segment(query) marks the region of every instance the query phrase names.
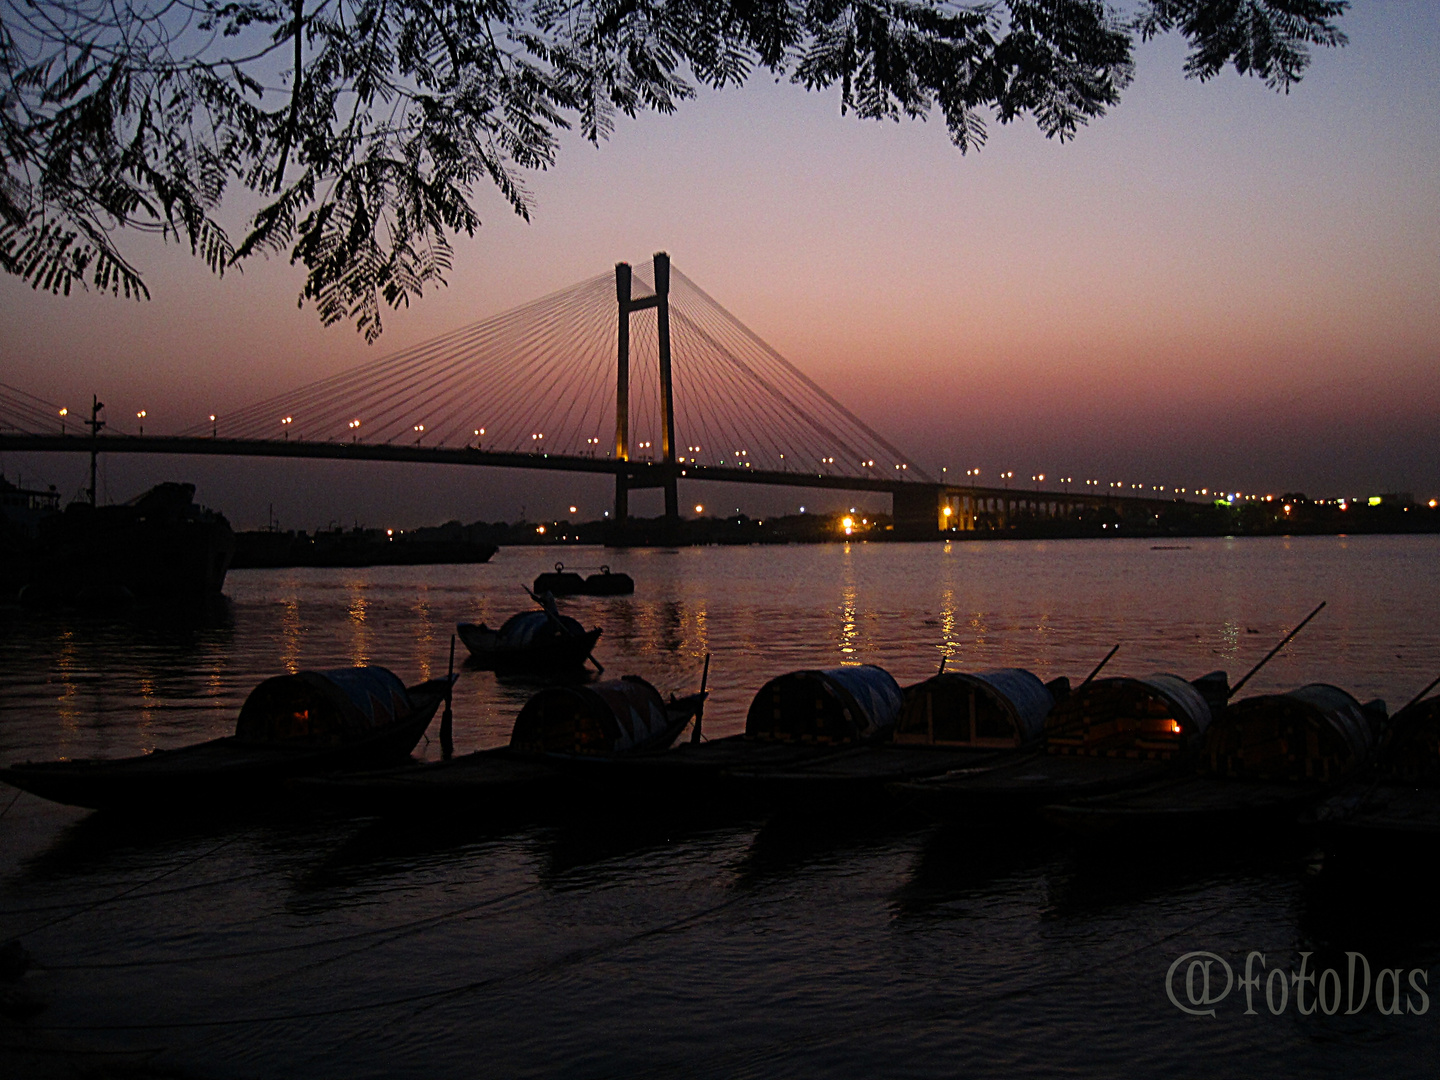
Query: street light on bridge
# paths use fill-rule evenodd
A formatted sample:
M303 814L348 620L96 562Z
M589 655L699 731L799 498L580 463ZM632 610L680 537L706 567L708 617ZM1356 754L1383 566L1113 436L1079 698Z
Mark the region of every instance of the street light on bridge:
M415 424L412 429L417 434L416 445L419 446L425 429L423 424Z
M63 407L58 410L58 413L61 424L61 430L62 436L65 432L65 419L68 414L68 408Z
M142 409L136 413L137 418L139 422L139 434L143 436L143 422L147 415L147 411Z
M284 441L288 441L288 433L293 420L293 416L286 416L280 419ZM353 429L358 421L350 425Z
M217 415L212 413L213 414L209 414L209 419L212 424L212 438L218 437L218 430Z
M348 427L352 433L352 442L358 442L358 429L361 425L361 421L357 418L350 421Z

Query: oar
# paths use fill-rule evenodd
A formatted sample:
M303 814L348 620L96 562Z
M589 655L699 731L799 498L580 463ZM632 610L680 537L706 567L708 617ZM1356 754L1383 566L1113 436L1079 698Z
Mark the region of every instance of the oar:
M1438 676L1403 707L1407 709L1423 700L1430 691L1440 684L1440 676Z
M445 703L440 726L440 741L443 759L448 760L453 756L453 722L452 703L454 676L455 637L453 633L450 644L449 663L445 696Z
M948 655L944 654L943 653L937 675L943 674L944 672Z
M1227 693L1227 700L1232 697L1292 639L1310 621L1326 606L1327 602L1323 600L1305 619L1292 630Z
M1087 676L1079 686L1082 687L1093 681L1099 673L1120 648L1120 643L1117 643Z
M583 637L583 634L578 635L561 620L555 607L553 594L547 593L549 604L522 582L522 587L535 602L540 605L547 617L562 633L571 638ZM600 662L593 657L593 648L587 652L586 658L595 666L597 673L603 675L604 669Z
M708 670L710 662L711 654L707 652L704 659L704 666L702 674L702 682L700 690L701 698L697 708L690 741L693 744L699 743L701 739L701 731L706 690L708 683Z

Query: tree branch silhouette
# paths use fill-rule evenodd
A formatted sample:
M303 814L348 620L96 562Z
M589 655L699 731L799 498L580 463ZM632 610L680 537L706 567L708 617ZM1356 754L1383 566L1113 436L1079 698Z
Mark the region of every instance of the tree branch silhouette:
M1131 78L1134 40L1174 31L1191 42L1186 74L1208 80L1229 65L1285 91L1303 75L1311 48L1344 44L1336 23L1347 4L1330 0L1148 0L1125 17L1096 0L997 0L977 4L895 0L285 0L0 0L0 268L40 289L68 295L75 286L148 298L142 275L121 253L119 242L130 231L154 232L188 246L217 275L257 254L287 254L307 272L301 295L327 324L349 318L371 342L382 333L382 306L399 307L445 279L453 237L477 230L476 189L492 185L522 218L530 213L524 175L554 165L561 132L573 128L593 143L606 138L619 115L673 112L701 86L734 88L759 68L815 91L838 89L840 110L867 119L923 119L939 114L961 153L983 146L989 123L1031 118L1048 136L1065 140L1116 104ZM236 245L219 221L226 196L238 187L260 202Z

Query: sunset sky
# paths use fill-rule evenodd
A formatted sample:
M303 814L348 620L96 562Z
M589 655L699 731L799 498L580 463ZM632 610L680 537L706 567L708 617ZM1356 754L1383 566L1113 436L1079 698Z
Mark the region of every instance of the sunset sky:
M386 334L370 347L347 325L321 328L312 308L296 309L301 274L279 258L215 280L186 252L140 237L126 242L154 297L141 304L93 294L56 298L0 278L0 380L76 410L97 392L118 423L144 407L148 431L163 433L494 314L657 250L801 369L924 466L1049 473L1318 496L1404 490L1430 498L1440 485L1440 3L1368 0L1342 19L1349 46L1321 52L1289 96L1229 72L1207 85L1183 79L1184 43L1172 37L1140 46L1135 81L1118 107L1063 146L1024 123L993 129L987 147L962 157L939 123L872 123L839 116L838 98L757 77L744 90L702 94L674 115L623 119L599 148L568 138L554 170L531 177L533 221L518 220L492 191L478 193L484 228L458 244L449 286L386 318ZM556 514L578 498L598 511L608 495L598 482L401 467L112 458L109 493L122 500L157 479L189 479L239 526L263 524L272 503L285 525L309 528L333 520L407 524ZM78 457L5 455L0 469L74 493L85 465ZM727 498L768 513L791 499L781 493Z

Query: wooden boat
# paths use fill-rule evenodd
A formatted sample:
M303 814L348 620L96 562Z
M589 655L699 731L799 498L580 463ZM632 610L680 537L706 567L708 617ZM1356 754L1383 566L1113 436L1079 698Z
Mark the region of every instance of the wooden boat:
M1141 788L1102 795L1044 808L1041 816L1069 831L1089 837L1128 837L1140 834L1199 834L1212 839L1227 839L1239 832L1294 825L1300 812L1365 767L1384 717L1383 702L1363 706L1345 691L1327 684L1311 684L1285 693L1253 696L1222 711L1207 730L1195 773Z
M935 816L968 820L979 816L1029 814L1042 806L1155 782L1184 771L1213 717L1208 698L1223 700L1224 673L1214 673L1192 683L1178 676L1162 673L1138 678L1108 677L1084 683L1057 704L1044 723L1045 752L1025 757L994 759L937 776L895 785L896 794Z
M441 703L448 700L455 677L430 680L408 688L387 668L372 666L278 676L264 681L248 696L237 721L235 734L195 745L122 759L81 759L15 764L0 770L0 780L56 802L93 808L120 809L203 807L218 808L273 797L287 778L343 769L372 768L405 758L419 741Z
M553 598L548 595L536 596L543 610L522 612L510 617L495 631L484 624L458 623L455 631L469 651L475 667L500 673L555 673L578 669L589 659L602 632L599 627L587 631L577 620L559 613L555 608Z
M1369 859L1388 859L1424 849L1431 854L1440 843L1440 696L1412 703L1393 716L1380 742L1374 774L1337 793L1316 807L1311 819L1319 826L1324 847L1351 856L1361 855Z
M944 672L904 689L896 723L887 742L860 744L843 752L789 766L761 765L731 769L732 777L753 787L768 799L794 805L815 805L837 799L854 800L881 793L886 785L997 763L1036 753L1045 720L1060 693L1068 692L1068 680L1060 679L1048 685L1023 669L998 669L974 673Z
M358 812L385 813L442 810L465 811L492 810L524 811L581 797L614 783L615 775L607 766L622 759L654 754L671 746L688 724L699 719L707 694L705 690L666 701L651 683L635 675L587 685L547 687L533 696L517 716L509 744L444 761L354 775L313 779L299 785L307 794Z
M660 797L744 805L747 796L755 794L753 784L739 777L752 771L794 769L817 761L834 759L852 750L885 740L900 713L902 691L887 671L872 664L825 669L794 671L767 681L751 702L743 734L702 742L696 739L665 754L627 761L620 766L630 785Z

